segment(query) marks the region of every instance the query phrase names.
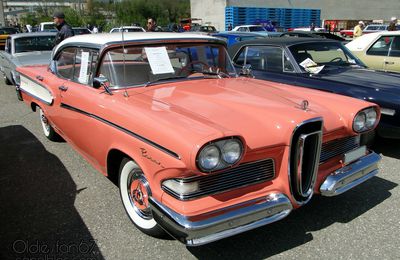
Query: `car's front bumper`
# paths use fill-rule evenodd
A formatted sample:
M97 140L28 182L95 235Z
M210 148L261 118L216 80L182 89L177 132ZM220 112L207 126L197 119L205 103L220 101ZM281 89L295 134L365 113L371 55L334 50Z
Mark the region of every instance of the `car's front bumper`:
M378 172L378 163L381 159L380 155L373 152L360 158L354 162L347 165L337 170L328 176L325 180L320 187L320 191L321 195L326 196L335 196L347 191L351 189L376 175Z
M149 199L154 218L161 227L178 240L189 246L196 246L208 243L231 236L262 226L279 220L287 216L292 211L292 204L286 195L280 193L276 194L271 194L267 196L203 214L196 216L184 216L167 207L153 198Z

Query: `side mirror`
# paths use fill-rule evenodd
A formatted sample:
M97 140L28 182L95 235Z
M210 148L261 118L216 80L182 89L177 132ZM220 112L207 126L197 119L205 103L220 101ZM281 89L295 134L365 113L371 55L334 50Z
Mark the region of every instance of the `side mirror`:
M254 76L252 72L251 65L252 64L247 64L243 66L239 73L240 76L248 77L250 78L254 78Z
M97 77L93 78L93 87L96 89L98 89L102 87L107 87L107 89L110 85L109 81L106 77L100 76L101 77Z
M98 77L93 78L93 88L98 89L102 87L104 88L105 92L109 94L109 95L113 95L112 92L109 87L110 87L110 83L108 79L106 77L102 76Z

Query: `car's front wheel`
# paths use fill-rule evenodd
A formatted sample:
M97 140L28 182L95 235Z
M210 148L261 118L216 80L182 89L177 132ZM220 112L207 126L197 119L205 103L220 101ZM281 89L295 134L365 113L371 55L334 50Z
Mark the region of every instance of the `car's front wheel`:
M119 171L119 186L121 199L128 216L138 229L147 234L156 237L165 237L165 232L157 223L153 218L149 203L149 198L151 195L151 191L148 182L139 166L132 160L128 158L124 158L121 163Z
M39 106L39 114L40 120L42 127L44 135L50 140L53 141L57 141L61 140L61 137L58 135L50 124L46 116L41 108Z

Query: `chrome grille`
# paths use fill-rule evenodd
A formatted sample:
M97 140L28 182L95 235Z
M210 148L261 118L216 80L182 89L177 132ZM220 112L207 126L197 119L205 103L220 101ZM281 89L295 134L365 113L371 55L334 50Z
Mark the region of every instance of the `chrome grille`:
M325 162L334 157L344 154L357 148L360 147L360 140L359 136L351 136L353 137L348 137L331 141L323 144L322 147L320 159L320 163L321 163Z
M264 160L242 164L236 167L220 173L204 176L199 176L183 179L184 183L198 181L199 183L199 191L190 194L180 198L179 195L164 187L165 191L177 198L185 200L193 199L204 196L228 191L229 190L264 182L272 179L275 175L274 161L271 159L264 159Z
M315 118L304 122L297 126L297 127L293 133L290 149L289 172L289 177L291 192L297 203L301 205L308 202L313 194L313 190L316 180L320 155L322 138L322 129L323 125L322 118Z

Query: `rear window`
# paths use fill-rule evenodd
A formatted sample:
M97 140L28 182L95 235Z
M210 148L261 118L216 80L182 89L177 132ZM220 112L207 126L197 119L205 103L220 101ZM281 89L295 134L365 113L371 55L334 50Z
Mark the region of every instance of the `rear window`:
M17 38L14 40L15 52L16 53L26 52L39 51L50 51L53 49L54 45L55 36L38 36L34 37L29 37Z

